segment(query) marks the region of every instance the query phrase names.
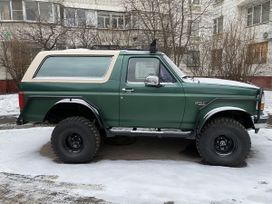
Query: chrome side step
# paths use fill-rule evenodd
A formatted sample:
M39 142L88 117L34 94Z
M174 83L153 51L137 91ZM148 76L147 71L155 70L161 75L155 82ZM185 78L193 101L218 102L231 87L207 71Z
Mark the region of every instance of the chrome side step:
M194 133L190 131L183 131L179 129L170 129L150 128L127 128L117 127L113 127L108 130L108 134L107 135L108 137L121 136L143 136L162 137L177 137L191 139L195 139Z

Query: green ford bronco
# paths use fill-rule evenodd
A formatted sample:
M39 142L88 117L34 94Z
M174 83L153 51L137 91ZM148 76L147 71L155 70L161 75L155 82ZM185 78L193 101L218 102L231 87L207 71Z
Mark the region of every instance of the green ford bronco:
M117 136L130 136L134 137L143 136L176 137L194 139L198 150L204 162L213 165L238 166L244 162L251 148L251 142L247 130L252 129L257 133L260 128L265 126L267 118L263 115L264 101L263 90L255 86L249 84L233 81L205 78L191 78L185 75L165 54L158 52L123 50L118 51L102 50L73 49L73 50L40 52L32 62L20 84L19 101L21 113L17 121L18 125L30 122L44 122L56 125L51 138L52 147L57 156L65 163L78 163L89 162L93 159L100 147L101 139Z

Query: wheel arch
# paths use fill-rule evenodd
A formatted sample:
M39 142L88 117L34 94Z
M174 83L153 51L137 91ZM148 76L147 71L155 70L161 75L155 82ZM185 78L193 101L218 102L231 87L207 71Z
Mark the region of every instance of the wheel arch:
M254 124L252 120L251 115L245 110L241 108L235 107L220 107L211 110L205 114L198 124L199 124L197 128L197 133L200 133L201 129L208 123L212 120L218 118L222 117L231 118L236 120L242 124L246 129L254 128Z
M100 129L104 129L105 125L100 112L98 108L97 108L93 105L86 102L85 100L77 98L66 98L58 101L49 109L45 116L43 121L47 121L50 123L57 123L64 119L68 117L75 116L82 116L88 119L95 119L97 122L97 124Z

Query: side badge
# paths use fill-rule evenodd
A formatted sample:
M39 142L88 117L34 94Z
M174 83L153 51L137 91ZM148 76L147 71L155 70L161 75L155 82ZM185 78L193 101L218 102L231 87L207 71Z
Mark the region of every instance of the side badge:
M206 102L204 101L197 101L196 100L195 105L201 106L205 106L206 104Z

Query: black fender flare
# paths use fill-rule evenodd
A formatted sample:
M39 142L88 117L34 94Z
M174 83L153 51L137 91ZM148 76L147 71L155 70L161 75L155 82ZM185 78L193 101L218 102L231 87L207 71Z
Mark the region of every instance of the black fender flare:
M227 111L234 111L243 112L243 113L248 115L248 120L249 118L252 123L253 128L254 127L254 123L249 113L245 110L241 108L230 106L223 106L225 107L221 107L215 108L209 111L202 117L198 119L198 126L196 127L197 129L197 134L199 134L201 130L210 118L211 118L217 114L220 113Z
M103 120L100 112L99 109L92 104L90 104L83 99L81 98L64 98L58 101L49 109L48 114L56 105L63 104L78 104L83 106L87 108L94 114L95 118L97 121L100 128L105 129L105 124ZM45 117L46 119L46 116Z

